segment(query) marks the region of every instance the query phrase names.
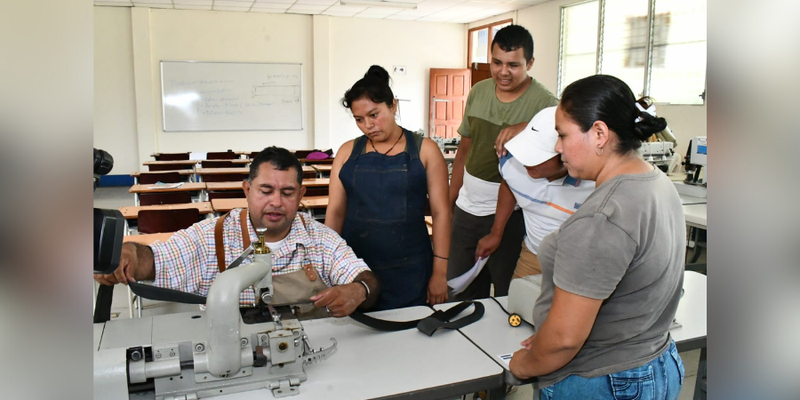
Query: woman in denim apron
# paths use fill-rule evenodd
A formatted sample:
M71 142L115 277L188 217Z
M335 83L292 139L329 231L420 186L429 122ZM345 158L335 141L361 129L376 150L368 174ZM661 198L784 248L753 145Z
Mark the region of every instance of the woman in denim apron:
M389 77L387 72L379 66L372 66L365 76L346 92L342 104L350 109L363 136L345 143L337 153L331 173L329 205L326 214L326 225L339 232L358 257L362 258L377 276L381 286L381 293L375 309L387 309L444 302L447 298L446 272L449 246L451 212L448 206L447 168L438 146L430 140L422 138L399 126L395 121L397 103L388 85ZM424 217L429 197L433 223L433 249Z

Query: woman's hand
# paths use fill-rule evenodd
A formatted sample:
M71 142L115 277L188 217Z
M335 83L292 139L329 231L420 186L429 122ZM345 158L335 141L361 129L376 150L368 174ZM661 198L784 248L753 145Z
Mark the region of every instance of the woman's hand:
M434 273L429 280L427 297L427 301L431 306L446 302L448 297L448 291L446 273L437 273L436 270L441 270L446 271L446 267L447 261L434 257ZM444 268L437 268L436 263L444 263Z
M533 335L521 342L523 348L515 352L509 363L509 371L516 377L523 379L528 379L533 376L525 371L525 359L531 350L531 344L535 336Z

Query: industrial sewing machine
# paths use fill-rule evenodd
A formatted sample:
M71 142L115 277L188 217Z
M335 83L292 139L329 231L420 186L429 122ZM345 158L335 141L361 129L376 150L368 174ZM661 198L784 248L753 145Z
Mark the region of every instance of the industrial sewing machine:
M258 230L259 241L248 249L223 272L219 274L211 287L207 298L198 297L207 304L206 312L201 311L134 319L120 319L95 324L94 392L97 399L127 399L140 394L137 398L152 398L160 400L196 399L266 388L277 398L299 394L299 385L308 379L303 367L307 364L322 361L336 351L336 340L327 348L313 350L293 307L273 307L272 256L264 243L264 230ZM260 308L250 310L261 316L252 323L245 323L239 308L239 294L254 283ZM253 252L253 262L240 265Z
M702 198L707 198L707 136L699 136L690 140L686 157L683 163L686 176L683 182L675 182L676 188L680 194ZM705 171L701 170L705 167Z
M443 154L453 151L457 150L460 143L460 136L457 138L445 138L436 136L438 137L431 137L432 141L436 142Z
M667 172L669 167L673 161L674 157L673 142L658 141L656 142L643 142L638 151L644 160L660 169L664 172Z

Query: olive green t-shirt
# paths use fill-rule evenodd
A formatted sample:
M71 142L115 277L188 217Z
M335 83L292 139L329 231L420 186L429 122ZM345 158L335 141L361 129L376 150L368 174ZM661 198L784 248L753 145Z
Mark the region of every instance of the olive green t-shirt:
M522 122L528 122L542 109L557 105L558 101L552 93L534 79L522 95L515 100L507 103L501 102L495 94L496 83L490 78L479 82L473 86L468 97L462 122L458 130L459 134L472 140L465 164L464 180L456 203L459 208L476 216L494 215L497 201L497 193L501 179L499 171L499 161L494 148L495 141L503 128Z

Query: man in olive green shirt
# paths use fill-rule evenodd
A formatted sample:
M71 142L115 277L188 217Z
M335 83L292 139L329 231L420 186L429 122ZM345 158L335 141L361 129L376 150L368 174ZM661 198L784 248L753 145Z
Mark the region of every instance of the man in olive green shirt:
M498 166L499 162L495 149L495 142L502 129L511 125L526 124L543 108L558 105L557 99L537 81L527 75L534 62L533 53L533 39L526 29L518 25L510 25L497 32L492 43L492 54L490 65L492 77L474 85L470 92L461 125L458 130L461 140L455 160L450 185L450 197L454 207L451 243L447 278L451 279L461 275L474 265L478 240L491 232L501 179ZM525 230L521 212L518 208L512 214L505 226L499 227L503 232L501 243L497 250L490 258L480 275L458 295L450 296L454 300L461 300L488 297L492 283L495 296L507 295L509 285L520 251Z

